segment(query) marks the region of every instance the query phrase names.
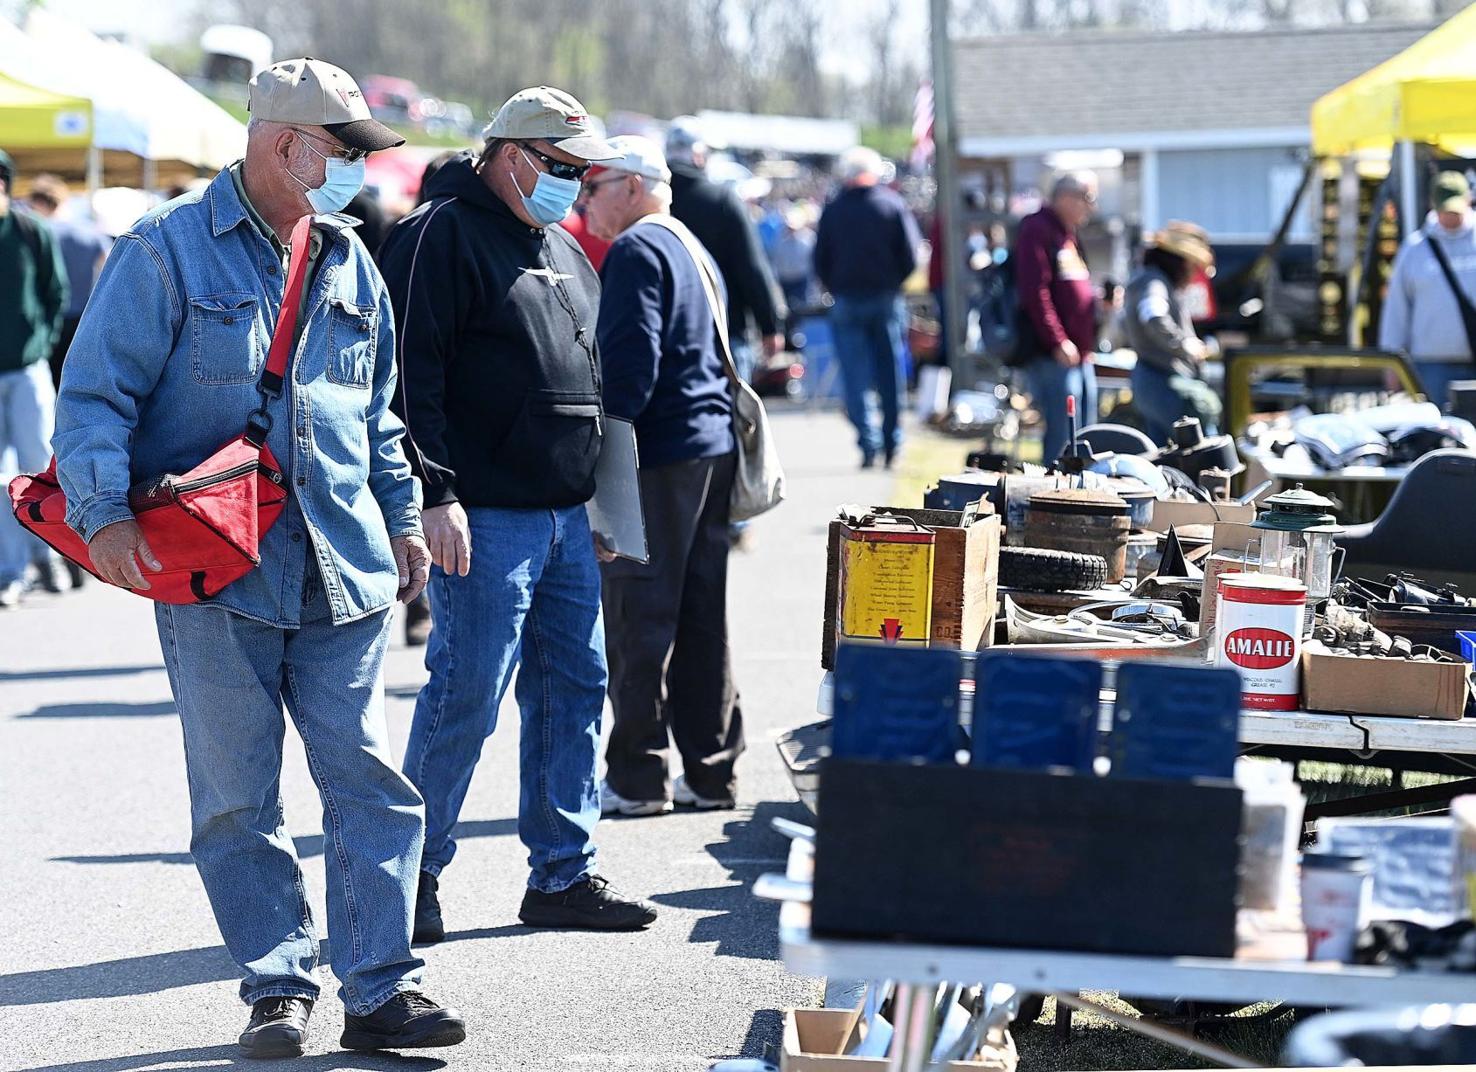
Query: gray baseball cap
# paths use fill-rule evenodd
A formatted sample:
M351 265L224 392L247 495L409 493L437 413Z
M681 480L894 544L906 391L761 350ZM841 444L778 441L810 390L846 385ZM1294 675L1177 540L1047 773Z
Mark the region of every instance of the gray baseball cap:
M539 86L521 90L502 105L483 131L483 140L502 139L518 141L545 140L564 152L587 161L605 161L620 158L623 154L597 135L590 117L580 102L569 94L551 87Z
M322 127L347 147L368 152L403 145L405 139L372 117L359 86L344 70L324 61L306 57L278 62L251 78L248 108L254 118L295 125Z

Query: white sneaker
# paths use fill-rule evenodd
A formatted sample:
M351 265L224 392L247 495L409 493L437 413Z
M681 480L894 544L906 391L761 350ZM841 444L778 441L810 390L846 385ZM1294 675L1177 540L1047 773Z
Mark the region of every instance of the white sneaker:
M676 777L673 786L673 792L675 803L688 807L692 807L701 810L715 810L732 809L736 807L736 802L732 797L722 798L708 798L697 795L688 785L684 775Z
M628 817L654 816L672 811L674 806L670 800L656 800L642 801L630 800L621 796L610 787L607 781L602 781L600 785L600 793L601 815L617 814Z

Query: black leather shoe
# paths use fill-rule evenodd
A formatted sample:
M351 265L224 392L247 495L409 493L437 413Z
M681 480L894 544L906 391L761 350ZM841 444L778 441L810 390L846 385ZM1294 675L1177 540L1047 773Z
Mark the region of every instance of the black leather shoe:
M345 1028L339 1043L345 1048L355 1050L403 1049L451 1046L463 1042L466 1036L465 1021L455 1009L441 1007L420 992L403 992L397 994L365 1017L345 1013Z
M536 927L614 931L640 930L652 924L658 916L657 909L651 904L619 895L605 878L595 874L558 893L546 893L531 889L526 892L519 914L523 923Z
M438 897L438 878L428 872L421 871L419 876L415 908L412 941L418 944L433 944L444 940L445 932Z
M239 1037L238 1044L244 1056L251 1058L272 1058L302 1056L308 1037L308 1028L313 1002L303 997L266 997L254 1003L247 1028Z

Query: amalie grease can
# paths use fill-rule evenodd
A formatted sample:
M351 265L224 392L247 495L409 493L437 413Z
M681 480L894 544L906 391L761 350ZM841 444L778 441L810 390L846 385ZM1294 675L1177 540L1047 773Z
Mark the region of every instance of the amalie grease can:
M1217 631L1215 665L1235 667L1242 677L1242 705L1249 709L1281 711L1297 709L1300 679L1303 617L1306 598L1305 584L1293 578L1257 573L1228 573L1220 576L1217 598Z

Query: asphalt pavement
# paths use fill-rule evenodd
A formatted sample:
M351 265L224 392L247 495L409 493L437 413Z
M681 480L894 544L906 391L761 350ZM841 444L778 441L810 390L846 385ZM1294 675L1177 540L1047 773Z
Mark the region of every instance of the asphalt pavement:
M754 547L732 557L729 619L748 735L736 811L602 822L597 835L602 869L620 888L655 900L663 915L649 932L623 935L534 932L515 918L526 876L525 852L516 836L517 716L510 697L497 731L488 741L462 815L457 859L441 878L448 940L425 951L428 993L464 1012L470 1036L463 1046L402 1057L345 1053L336 1047L343 1015L326 965L308 1056L280 1066L309 1071L370 1068L698 1071L724 1056L758 1056L779 1038L781 1009L820 1003L822 982L790 976L777 959L777 910L748 892L757 874L781 867L787 842L768 827L772 816L803 817L773 747L776 735L814 715L827 520L841 502L886 502L893 478L880 470L861 474L849 428L836 412L774 408L771 421L789 477L789 502L753 525ZM78 594L31 597L18 611L0 611L0 1072L140 1072L192 1068L277 1068L277 1062L239 1062L234 1042L247 1016L236 996L236 971L223 947L189 854L188 803L180 737L148 602L94 583ZM324 926L320 805L289 723L282 791L319 925ZM420 651L403 647L398 627L385 672L392 741L402 751L423 670Z

